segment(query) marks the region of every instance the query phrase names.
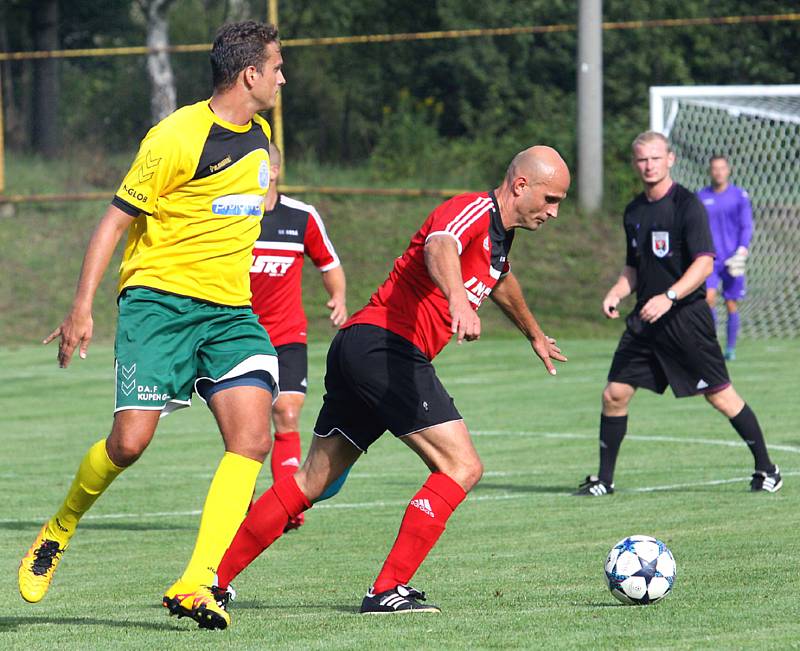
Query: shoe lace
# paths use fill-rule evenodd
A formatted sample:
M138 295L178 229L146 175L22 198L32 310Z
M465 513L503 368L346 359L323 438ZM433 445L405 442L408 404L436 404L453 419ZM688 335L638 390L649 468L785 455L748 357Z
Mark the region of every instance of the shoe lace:
M225 588L222 588L218 586L210 586L209 589L215 601L220 608L227 610L229 602L235 599L235 593Z
M33 574L41 576L47 573L53 565L54 561L59 554L63 552L56 540L44 540L40 546L35 550L34 554L35 558L32 565Z

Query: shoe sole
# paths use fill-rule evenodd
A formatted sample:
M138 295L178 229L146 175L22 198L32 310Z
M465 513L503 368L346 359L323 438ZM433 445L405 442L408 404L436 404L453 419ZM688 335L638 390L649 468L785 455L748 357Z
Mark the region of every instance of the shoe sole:
M365 615L396 615L403 614L422 613L439 614L441 613L441 609L434 607L424 607L422 608L418 608L395 611L363 611L358 614Z
M187 617L197 622L199 627L204 629L213 630L217 629L222 630L227 629L228 623L222 616L202 606L194 611L181 606L179 601L174 598L169 598L165 596L161 604L168 609L170 615L176 615L180 618Z

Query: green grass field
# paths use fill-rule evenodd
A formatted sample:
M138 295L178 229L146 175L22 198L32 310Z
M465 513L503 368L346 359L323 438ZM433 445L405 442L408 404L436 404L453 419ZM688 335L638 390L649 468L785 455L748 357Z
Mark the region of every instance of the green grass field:
M121 476L83 521L43 603L23 604L16 589L16 565L44 519L56 508L85 449L108 430L112 405L112 350L99 344L66 372L55 367L55 348L0 349L2 426L0 538L0 649L279 648L432 648L685 649L800 648L800 605L798 601L800 448L796 341L742 342L732 373L736 387L756 410L787 481L777 495L748 493L751 456L726 421L700 399L679 401L644 393L636 397L618 468L616 496L595 500L568 496L581 478L596 467L596 436L600 394L615 341L562 340L571 361L549 378L521 340L491 339L446 350L436 366L467 420L486 467L485 478L450 521L448 530L412 582L444 609L441 616L366 618L354 613L394 538L404 506L428 473L407 448L386 434L357 465L340 496L311 510L305 527L282 538L237 579L232 628L223 632L200 632L191 621L169 618L160 604L161 593L181 571L192 547L204 495L222 449L210 414L200 405L166 418L145 457ZM672 596L652 607L626 607L616 603L604 585L603 564L608 549L619 539L634 532L658 536L672 548L679 572ZM306 439L319 403L325 345L315 344L310 351L312 387L303 420Z

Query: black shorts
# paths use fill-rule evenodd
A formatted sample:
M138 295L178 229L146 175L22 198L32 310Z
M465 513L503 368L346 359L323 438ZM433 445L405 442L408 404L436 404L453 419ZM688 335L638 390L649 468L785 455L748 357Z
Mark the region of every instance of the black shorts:
M278 355L279 379L279 388L281 393L300 393L305 394L307 390L307 345L300 343L290 343L275 347Z
M677 398L718 391L731 384L722 353L717 339L711 311L704 299L687 305L675 307L654 324L647 324L638 317L638 308L626 318L627 327L619 343L608 376L608 382L617 382L648 389L660 394L669 386Z
M333 340L328 353L323 403L314 430L316 436L325 437L339 432L363 452L387 430L400 437L440 424L462 419L452 399L439 380L431 363L416 346L404 338L380 327L364 324L357 324L339 332Z

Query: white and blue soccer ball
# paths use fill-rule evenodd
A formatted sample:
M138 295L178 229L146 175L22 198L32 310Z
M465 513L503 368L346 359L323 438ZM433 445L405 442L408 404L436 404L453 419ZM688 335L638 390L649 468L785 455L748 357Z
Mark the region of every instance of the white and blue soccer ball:
M621 602L628 605L645 605L657 602L670 593L676 576L676 564L673 555L664 543L652 537L643 535L634 535L621 540L610 551L605 562L605 572L610 592Z

